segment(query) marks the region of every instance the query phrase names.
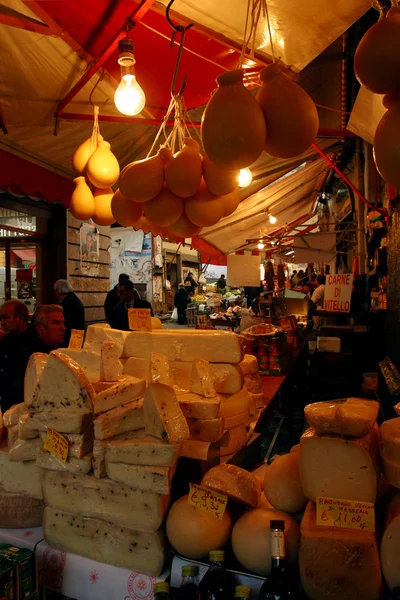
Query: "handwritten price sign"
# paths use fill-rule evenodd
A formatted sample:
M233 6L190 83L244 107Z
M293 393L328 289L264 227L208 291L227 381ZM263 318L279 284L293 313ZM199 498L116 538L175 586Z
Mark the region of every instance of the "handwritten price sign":
M68 449L69 445L67 439L59 433L52 428L48 428L44 448L49 451L58 458L61 462L66 462L68 454Z
M317 525L368 531L375 531L375 517L374 504L366 502L351 501L347 500L318 497L316 505L317 511Z
M128 309L128 314L129 326L130 330L137 331L152 331L151 316L151 309L134 309Z
M188 497L188 503L206 512L221 521L227 505L227 496L213 491L205 487L196 484L190 483L190 489Z
M81 349L83 344L84 336L84 331L82 330L72 329L71 331L71 335L68 347L70 349Z

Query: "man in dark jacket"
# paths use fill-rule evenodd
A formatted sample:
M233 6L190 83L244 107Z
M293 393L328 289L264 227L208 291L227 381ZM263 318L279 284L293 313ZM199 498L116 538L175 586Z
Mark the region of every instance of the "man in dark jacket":
M174 305L177 309L178 315L178 324L185 324L186 320L186 310L187 306L190 302L190 297L188 293L185 288L184 284L180 283L174 297Z
M112 328L129 331L128 308L147 308L151 310L151 314L153 317L153 311L150 303L145 300L140 299L138 294L134 288L133 282L129 280L125 280L120 283L118 287L118 293L120 301L114 308L111 323Z
M129 275L121 273L119 276L118 282L107 294L104 304L104 308L106 320L110 325L113 317L113 310L115 306L119 303L120 299L118 293L118 286L124 281L129 280Z
M82 302L74 292L72 287L68 281L60 278L54 285L54 291L63 311L66 329L64 341L65 347L68 347L72 329L85 330L85 310Z
M188 294L192 293L194 294L197 287L198 287L198 283L193 279L193 273L189 271L184 281L184 285L186 290Z
M217 285L217 289L225 290L226 286L226 281L225 276L226 275L222 274L221 275L216 285Z

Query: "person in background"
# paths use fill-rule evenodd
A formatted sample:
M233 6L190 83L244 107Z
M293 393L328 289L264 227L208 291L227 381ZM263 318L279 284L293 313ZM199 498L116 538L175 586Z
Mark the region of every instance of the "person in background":
M151 310L151 314L153 317L153 311L150 303L140 298L136 290L134 290L134 285L132 281L128 280L123 280L118 287L118 294L121 301L114 307L111 322L111 327L117 329L129 331L128 308L148 308Z
M49 353L53 350L59 348L64 347L64 342L66 330L65 320L62 307L57 304L49 304L47 305L40 305L36 310L32 319L32 325L34 332L30 353L36 352Z
M187 306L190 302L190 297L183 283L180 283L174 297L174 305L177 309L178 315L178 324L184 325L186 321L186 312Z
M62 308L64 316L66 331L65 330L64 347L68 347L72 329L85 330L85 310L82 302L74 292L72 287L68 281L64 279L59 279L54 285L54 292Z
M325 275L318 275L317 279L318 283L318 287L316 288L312 295L310 305L310 314L313 318L313 330L320 330L321 321L321 317L317 316L317 312L318 308L323 308L324 303L324 299L325 285L326 279Z
M186 290L190 295L190 293L194 294L196 289L198 285L193 278L193 273L189 271L184 281L184 285Z
M313 290L317 289L318 285L317 275L314 273L312 273L310 277L310 282L313 289Z
M107 294L104 304L104 308L106 321L110 324L112 320L113 310L120 300L118 293L118 287L121 282L129 280L129 275L123 273L119 275L118 282Z
M295 285L297 283L298 279L297 274L297 270L294 270L290 279L292 285Z
M221 275L216 285L217 285L217 289L225 290L226 286L226 281L225 276L226 275L222 274Z
M306 275L303 270L299 270L299 271L297 275L298 280L297 281L297 285L298 285L302 286L308 279L307 273Z

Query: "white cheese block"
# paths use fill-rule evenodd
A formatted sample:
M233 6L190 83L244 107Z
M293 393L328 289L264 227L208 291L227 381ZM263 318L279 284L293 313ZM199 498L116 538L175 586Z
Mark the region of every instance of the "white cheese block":
M150 332L130 332L125 339L124 355L142 358L150 358L151 352L156 351L166 355L169 361L178 361L191 362L197 357L213 363L227 362L231 364L236 364L242 360L242 346L237 336L229 332L207 332L200 330L196 333L184 333L178 330L160 331Z
M91 469L92 454L90 453L81 458L68 457L65 463L63 462L54 455L46 450L41 449L37 451L36 462L38 467L44 469L60 471L67 471L73 473L87 474Z
M215 443L198 440L185 440L182 445L180 456L188 458L206 461L215 463L219 463L220 456L220 452L219 443Z
M381 444L380 452L382 457L400 465L400 416L383 422L380 428Z
M39 431L34 429L30 429L28 425L30 418L30 414L25 412L20 418L18 428L19 426L18 437L21 439L33 439L39 437ZM44 413L39 413L42 414Z
M83 347L83 350L94 353L100 356L101 354L101 349L103 342L108 341L114 342L117 345L119 357L122 357L125 340L129 332L110 328L111 327L98 326L101 324L97 324L93 325L89 325L86 331L85 339Z
M244 375L253 374L259 374L259 366L257 358L253 355L245 354L243 360L239 363L238 367Z
M224 418L229 418L237 416L249 411L250 405L250 399L249 394L245 385L237 394L229 395L220 395L219 397L221 401L219 415Z
M180 407L175 392L172 387L159 383L151 383L148 387L143 404L146 433L155 437L171 443L178 443L190 437L188 425Z
M9 451L9 457L10 461L34 461L36 458L36 453L37 449L42 448L42 441L38 438L25 440L18 439Z
M144 396L146 388L146 381L134 378L130 378L128 379L117 383L110 388L96 395L94 403L94 413L97 414L105 412L124 405Z
M384 578L389 588L393 591L393 588L400 587L400 550L399 546L400 536L400 491L394 490L390 496L385 508L385 520L384 533L382 539L380 551L381 563Z
M110 438L123 433L133 430L142 429L145 425L145 417L143 407L144 403L143 399L139 399L109 411L96 417L94 421L94 434L95 438L100 440Z
M213 419L217 417L220 407L220 397L216 396L211 398L206 398L194 393L189 393L185 394L179 394L178 397L179 405L183 413L186 418Z
M3 414L3 423L5 427L8 427L18 425L20 417L27 412L27 406L23 401L22 403L13 405L12 407Z
M226 432L221 440L220 452L221 456L225 456L233 454L237 452L246 446L249 436L245 425L242 424L237 427L233 428Z
M137 377L135 378L144 379L148 384L150 381L150 359L144 358L139 358L131 357L127 359L124 367L124 374L130 376Z
M179 454L179 446L174 444L169 444L155 438L148 436L148 437L119 441L114 441L105 442L105 457L109 462L130 464L135 465L160 466L170 467L176 464Z
M43 470L41 475L44 499L46 504L56 509L69 510L84 516L98 518L115 524L145 531L155 531L161 526L168 508L169 500L168 496L156 494L132 488L126 485L106 479L99 480L90 475L81 475L58 471Z
M308 499L315 501L317 497L325 497L368 502L374 503L376 499L379 470L377 463L379 443L379 431L377 427L371 433L363 437L343 438L338 436L326 434L318 434L314 428L308 429L302 436L300 442L300 473L302 486L304 494Z
M26 431L34 432L39 431L47 431L48 428L52 428L61 433L81 433L87 429L92 423L93 416L92 413L75 413L71 411L52 410L43 412L30 412L27 420L23 422L20 419L20 437L22 438L21 432L22 428Z
M26 528L37 527L42 525L44 506L43 501L39 499L33 498L25 494L7 492L0 489L0 527L8 529L15 528Z
M224 420L220 417L212 419L187 419L191 439L212 442L216 442L221 439L224 433Z
M169 495L170 491L171 469L167 467L148 466L109 462L106 452L106 473L110 480L122 483L136 489L162 495Z
M30 356L25 372L24 381L24 401L26 404L31 403L36 401L38 394L38 384L45 365L48 359L48 354L42 353L35 353Z
M250 392L254 394L262 393L262 385L260 377L258 374L250 374L244 376L245 384L249 392Z
M167 546L163 530L152 532L137 531L131 528L114 526L115 524L103 520L80 516L76 513L64 512L57 509L46 507L44 513L43 529L45 538L48 544L56 548L115 566L146 573L156 576L161 574L167 554Z
M39 475L39 470L35 461L15 462L11 462L8 455L8 446L3 444L0 448L0 487L6 491L10 492L26 494L35 498L42 499L42 492Z
M105 461L105 456L106 444L110 441L115 441L133 439L137 437L144 437L145 433L144 429L137 429L139 430L126 432L117 435L111 438L104 440L99 440L95 439L93 445L93 450L92 465L95 478L101 478L106 476Z
M378 549L375 534L367 531L322 526L317 526L315 504L309 501L301 525L301 539L299 555L299 560L301 583L306 595L314 600L380 600L382 591L382 583Z
M117 381L122 372L122 366L119 360L119 353L117 343L110 341L104 341L101 348L100 367L100 380L105 381Z
M216 396L216 393L213 382L213 378L209 362L206 360L195 357L197 358L194 358L191 375L189 383L189 389L190 391L206 398L211 398Z
M100 379L100 363L101 363L99 354L97 354L81 349L75 349L63 348L59 350L68 356L77 363L79 364L84 371L91 382L95 381Z
M63 436L68 442L69 446L68 451L68 456L76 458L81 458L87 454L92 450L93 446L93 427L89 427L84 433L80 434L68 434L64 433ZM46 432L40 432L40 438L43 446L46 440L47 434Z
M87 376L81 367L68 356L57 350L53 350L50 354L41 375L39 385L39 391L36 399L26 400L29 410L40 412L57 409L64 410L69 410L79 413L87 413L93 411L94 390Z
M164 355L160 353L156 352L152 352L150 358L150 373L148 378L149 382L156 382L168 385L172 385L168 358Z
M17 442L19 434L19 425L14 425L7 428L7 437L8 449L10 450L14 445Z
M331 433L335 434L360 437L365 435L373 429L378 415L379 407L379 402L357 398L346 398L339 400L313 403L305 407L304 412L306 421L320 433Z
M232 464L221 464L210 469L202 478L201 484L218 492L225 494L230 498L238 501L254 508L258 507L258 501L260 494L260 489L254 476L247 471Z

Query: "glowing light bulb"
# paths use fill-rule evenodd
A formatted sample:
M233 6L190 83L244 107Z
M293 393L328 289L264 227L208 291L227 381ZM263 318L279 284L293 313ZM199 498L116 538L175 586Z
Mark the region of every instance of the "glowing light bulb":
M238 177L238 183L239 187L243 188L249 186L252 182L253 177L252 174L251 170L249 168L245 168L240 170Z
M120 83L115 92L114 99L116 108L123 114L129 116L133 116L139 114L144 108L146 100L144 92L137 81L135 75L129 73L123 75Z
M270 214L269 217L269 221L271 225L272 223L272 225L276 223L277 222L277 218L274 216Z
M260 241L257 246L257 247L259 250L263 250L265 246L264 243L263 243Z

